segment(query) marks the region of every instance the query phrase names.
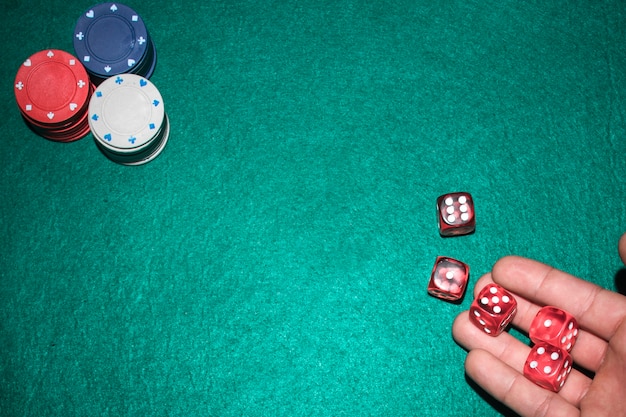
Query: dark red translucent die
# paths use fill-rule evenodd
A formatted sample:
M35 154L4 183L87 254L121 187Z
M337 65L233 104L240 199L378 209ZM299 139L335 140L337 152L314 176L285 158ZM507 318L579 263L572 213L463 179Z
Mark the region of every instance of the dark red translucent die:
M474 232L475 228L475 218L474 205L472 197L468 192L456 192L439 196L437 200L437 204L439 231L442 236L455 236L468 234Z
M533 346L523 368L523 372L526 378L532 381L536 384L546 389L557 392L562 388L572 368L572 359L568 352L561 348L541 341Z
M578 336L579 328L576 320L570 313L555 307L548 306L541 308L533 320L529 329L529 338L535 343L543 342L560 347L566 351L570 352Z
M464 295L467 285L469 277L469 269L468 265L458 260L448 257L440 256L436 259L428 286L428 293L433 296L441 299L455 301L460 300Z
M470 321L490 336L496 336L503 332L508 325L513 319L517 311L517 303L512 294L502 287L494 283L490 283L481 290L471 305L469 313Z

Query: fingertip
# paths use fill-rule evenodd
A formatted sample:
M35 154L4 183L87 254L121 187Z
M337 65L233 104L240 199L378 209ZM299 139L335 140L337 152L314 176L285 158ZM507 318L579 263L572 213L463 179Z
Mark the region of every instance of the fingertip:
M476 382L481 379L480 374L484 369L489 368L484 364L490 361L495 359L492 354L482 349L478 348L469 351L466 357L464 366L467 373L472 379Z
M492 274L494 282L498 283L502 283L502 278L508 276L511 272L517 270L524 265L520 265L527 261L527 259L519 256L513 255L509 255L501 258L495 263L492 269Z

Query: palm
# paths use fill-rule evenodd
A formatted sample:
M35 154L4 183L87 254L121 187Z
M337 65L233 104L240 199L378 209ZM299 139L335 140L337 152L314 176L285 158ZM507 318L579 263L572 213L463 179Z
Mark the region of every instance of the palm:
M626 375L626 320L622 320L615 333L609 342L607 351L603 358L599 369L596 373L594 378L591 382L587 394L582 398L580 406L582 416L588 416L614 415L616 416L626 414L626 406L624 394L626 388L624 385L624 379Z
M577 370L573 370L562 390L556 394L538 387L521 374L530 347L507 333L494 338L486 335L470 323L467 312L461 313L454 322L453 334L457 342L469 350L466 366L467 374L496 398L523 416L626 416L626 297L606 290L540 263L519 257L506 257L496 263L492 272L482 277L476 285L476 289L480 289L490 281L494 281L516 294L519 309L512 324L523 331L527 331L532 320L542 305L554 305L572 313L577 319L582 329L571 353L576 364L594 374L593 379ZM621 241L620 252L626 259L626 238Z

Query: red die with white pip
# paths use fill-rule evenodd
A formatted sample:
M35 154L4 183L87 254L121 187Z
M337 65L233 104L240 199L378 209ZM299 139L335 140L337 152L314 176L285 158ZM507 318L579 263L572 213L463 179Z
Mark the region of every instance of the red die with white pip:
M466 289L469 276L469 266L461 261L448 257L440 256L436 259L428 286L428 293L432 296L446 300L455 301L460 300L463 296Z
M456 192L439 196L437 200L437 204L439 231L442 236L455 236L468 234L474 232L475 228L475 216L473 200L471 194L464 192Z
M568 352L561 348L544 342L541 342L534 345L524 365L523 372L525 376L536 384L546 389L557 392L562 388L572 368L572 359Z
M471 305L469 314L471 322L490 336L496 336L503 332L506 327L513 319L517 311L517 303L512 294L502 287L494 283L490 283L481 290Z
M570 352L578 336L579 328L576 320L572 315L565 311L555 307L549 306L541 308L531 323L529 330L529 337L534 343L545 342L563 349Z

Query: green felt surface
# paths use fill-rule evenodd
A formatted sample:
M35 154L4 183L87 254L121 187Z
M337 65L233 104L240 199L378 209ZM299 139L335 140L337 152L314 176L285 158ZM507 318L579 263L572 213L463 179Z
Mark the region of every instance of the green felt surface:
M36 51L53 47L71 52L74 21L93 3L74 0L12 1L0 3L2 50L0 110L0 415L5 416L411 416L498 416L508 411L490 403L463 375L464 351L451 340L451 322L471 304L471 294L459 306L428 297L426 286L436 255L453 256L471 265L471 286L500 256L513 253L541 260L613 290L620 265L616 241L625 230L626 4L621 1L362 1L128 1L142 16L158 49L158 64L152 80L161 92L172 127L170 143L156 160L139 168L115 165L98 152L90 136L71 144L52 143L32 134L21 120L13 95L13 79L21 62ZM463 190L474 194L478 225L474 235L444 239L438 235L434 203L439 194Z

